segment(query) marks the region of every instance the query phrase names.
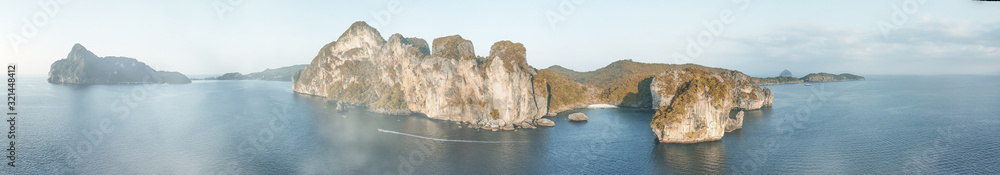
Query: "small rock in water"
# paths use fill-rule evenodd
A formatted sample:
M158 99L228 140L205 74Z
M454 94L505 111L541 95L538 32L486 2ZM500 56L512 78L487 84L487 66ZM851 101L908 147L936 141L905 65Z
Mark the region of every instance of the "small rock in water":
M587 121L588 117L585 114L581 113L573 113L568 116L571 121Z
M539 126L550 126L548 127L554 126L554 122L550 120L545 118L540 118L542 119L538 119L534 122Z

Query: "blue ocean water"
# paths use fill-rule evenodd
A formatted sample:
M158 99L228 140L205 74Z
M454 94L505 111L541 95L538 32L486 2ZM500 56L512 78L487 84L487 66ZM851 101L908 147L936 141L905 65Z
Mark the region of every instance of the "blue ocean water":
M727 174L735 173L778 174L1000 174L1000 102L1000 76L870 76L867 81L819 83L808 86L797 84L768 86L775 94L774 107L747 112L742 129L729 133L720 141L691 144L658 144L648 126L654 111L629 109L578 109L552 118L557 126L501 132L472 129L453 122L434 120L421 116L389 116L357 110L337 111L325 99L292 93L290 82L250 81L200 81L179 85L109 85L77 86L48 84L43 77L24 76L19 79L17 134L17 167L0 168L0 174L400 174ZM583 112L589 116L588 122L570 122L565 116L571 112Z

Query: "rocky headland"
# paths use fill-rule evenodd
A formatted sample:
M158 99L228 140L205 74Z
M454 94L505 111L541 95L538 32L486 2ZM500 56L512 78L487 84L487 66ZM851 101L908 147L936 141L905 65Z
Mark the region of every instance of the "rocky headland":
M164 84L180 84L191 83L191 80L186 76L177 72L156 71L144 63L133 58L121 57L99 57L79 44L75 44L66 58L58 60L51 65L47 81L56 84L144 84L149 83Z
M536 81L547 86L550 102L549 110L551 114L594 104L607 104L627 108L656 109L650 126L660 142L671 143L690 143L719 140L724 134L742 127L742 115L730 115L731 111L755 110L772 105L773 95L770 90L754 84L757 80L738 71L707 67L691 64L678 65L641 63L622 59L603 68L588 72L578 72L557 66L539 70L539 76L544 72L554 72L549 77L537 76Z

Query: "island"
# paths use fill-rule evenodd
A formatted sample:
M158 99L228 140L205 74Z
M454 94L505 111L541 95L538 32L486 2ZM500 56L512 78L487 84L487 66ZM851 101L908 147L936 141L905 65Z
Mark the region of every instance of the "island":
M379 32L364 22L356 22L336 40L322 47L312 61L293 80L293 92L327 98L340 104L347 104L375 112L389 114L421 114L433 119L463 122L474 128L493 130L512 130L516 128L533 128L537 125L549 126L551 121L544 118L563 111L595 105L607 105L630 108L657 109L649 126L660 142L671 143L689 143L717 140L726 132L741 128L743 115L729 115L732 110L755 110L772 105L773 95L768 88L755 85L755 79L738 71L687 64L682 65L641 63L628 60L617 61L603 68L589 72L577 72L557 66L539 70L526 63L526 49L522 44L509 41L500 41L493 44L487 57L475 55L473 43L457 35L435 38L429 48L426 40L393 34L386 41Z
M866 80L864 77L848 73L843 73L838 75L827 73L811 73L803 77L799 78L794 78L790 71L785 70L776 77L759 78L755 78L753 81L754 84L759 85L771 85L788 84L792 84L808 82L822 82L845 81L853 81Z
M843 81L847 81L866 80L864 77L847 73L838 74L822 73L812 73L800 78L802 81L809 82L822 82Z
M182 84L191 83L191 80L186 76L177 72L156 71L144 63L133 58L123 57L99 57L77 42L74 46L66 58L58 60L51 65L47 81L54 84L80 84L84 85L93 84Z
M273 69L267 69L260 72L256 72L245 75L241 74L237 72L227 73L217 77L210 77L203 79L196 79L199 80L253 80L276 81L292 81L297 74L307 66L305 63L301 65L296 65L284 67Z

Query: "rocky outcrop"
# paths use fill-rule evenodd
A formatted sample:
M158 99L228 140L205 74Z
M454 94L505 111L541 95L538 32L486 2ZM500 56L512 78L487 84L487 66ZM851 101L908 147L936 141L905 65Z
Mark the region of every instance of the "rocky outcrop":
M293 90L298 93L314 95L361 104L374 112L393 114L419 113L435 119L468 122L479 128L496 129L512 129L515 124L527 123L538 125L536 120L546 113L547 101L542 93L536 91L532 79L537 71L525 62L526 50L522 44L505 41L496 42L491 48L490 55L486 57L475 56L472 43L457 35L434 39L433 49L427 49L425 40L406 37L399 34L392 35L387 41L377 31L363 22L356 22L335 41L324 46L310 64L304 68L294 81Z
M699 68L687 68L683 70L674 70L663 73L655 77L650 88L655 103L658 108L650 125L654 133L660 142L671 143L690 143L719 140L723 137L724 133L740 128L742 124L742 115L737 114L735 118L730 118L730 110L753 110L772 105L773 95L768 88L762 88L751 83L752 78L736 71L720 72L707 71Z
M144 63L133 58L121 57L99 57L79 44L75 44L66 58L57 61L52 64L50 68L48 82L58 84L134 84L157 83L178 84L191 83L191 80L186 76L180 73L174 72L156 71Z
M554 122L548 119L544 118L539 118L541 119L537 119L535 122L537 126L544 126L551 127L555 125Z
M567 117L572 121L587 121L588 118L589 117L582 113L574 113L572 114L571 114Z
M725 128L725 132L731 132L737 129L741 129L742 127L743 119L744 115L744 111L739 111L734 118L731 118L731 119L727 121Z

